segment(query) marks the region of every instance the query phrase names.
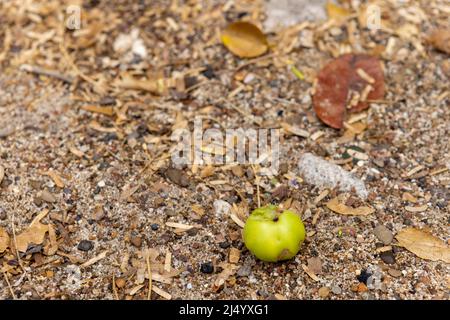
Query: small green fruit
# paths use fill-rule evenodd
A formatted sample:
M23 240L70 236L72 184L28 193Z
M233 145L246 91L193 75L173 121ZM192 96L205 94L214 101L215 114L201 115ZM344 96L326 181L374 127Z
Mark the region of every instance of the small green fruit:
M273 205L259 208L254 210L245 223L243 236L246 247L260 260L270 262L275 262L290 259L297 254L305 238L305 228L300 216L290 210L286 210L279 214L277 206Z

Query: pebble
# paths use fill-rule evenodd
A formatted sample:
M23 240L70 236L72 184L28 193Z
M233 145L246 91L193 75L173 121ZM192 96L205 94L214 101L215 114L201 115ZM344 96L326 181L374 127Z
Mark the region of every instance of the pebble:
M186 234L190 236L194 236L198 233L199 229L194 227L194 228L189 229L186 233Z
M217 216L222 217L228 216L228 215L231 210L232 206L227 202L223 200L218 199L214 201L213 205L215 212Z
M212 263L210 262L205 262L207 263L202 263L200 269L201 272L203 273L210 274L214 272L214 267Z
M191 283L188 283L186 287L187 287L188 290L191 290L193 287Z
M242 277L248 277L251 273L251 266L247 265L243 265L243 266L239 268L237 272L237 276Z
M151 224L151 228L153 231L157 231L159 229L159 225L155 223L153 224Z
M342 289L338 286L333 286L331 289L331 290L334 294L338 295L342 293Z
M53 203L56 202L56 197L51 193L47 190L42 190L38 195L39 198L44 201L49 203Z
M238 177L242 177L245 174L241 166L240 165L236 165L231 168L232 173L236 176Z
M379 226L375 227L373 231L375 235L383 244L388 245L392 242L393 238L393 235L391 231L386 227L382 225L377 225Z
M126 282L123 278L117 278L115 281L116 286L119 288L123 288L125 286Z
M364 292L368 291L368 290L367 286L363 283L361 281L361 284L360 282L356 288L356 291L359 292Z
M380 257L384 263L385 262L387 264L395 264L395 259L394 255L392 251L387 251L380 253Z
M357 274L357 278L360 283L362 283L366 284L368 279L372 274L368 272L366 271L368 270L362 270L358 276Z
M318 293L321 298L325 298L329 295L330 291L330 289L326 287L321 287L318 291Z
M106 184L104 180L100 180L102 181L99 181L97 185L98 187L102 188L106 186Z
M219 243L219 247L223 249L228 249L226 248L230 247L230 243L228 241L224 241L224 242Z
M133 245L138 248L140 248L142 244L142 239L141 237L136 235L132 235L130 240Z
M88 240L81 240L78 245L78 250L88 252L86 251L90 251L94 246L93 242Z
M388 271L388 272L391 276L396 278L402 276L402 272L396 269L394 269L390 268Z
M255 79L255 75L252 73L248 73L245 77L243 81L245 84L249 84L250 83Z
M1 129L0 130L0 139L5 138L14 133L15 129L14 126L8 126L10 127L5 127Z
M187 176L184 172L184 171L174 168L169 168L165 173L166 178L167 178L173 183L178 185L182 187L186 187L189 186L189 180Z

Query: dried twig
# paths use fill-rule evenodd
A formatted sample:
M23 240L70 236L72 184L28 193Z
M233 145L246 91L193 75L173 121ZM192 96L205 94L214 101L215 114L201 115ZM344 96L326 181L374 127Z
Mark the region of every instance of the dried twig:
M40 67L27 64L24 64L20 66L20 70L39 75L42 75L54 78L70 84L74 81L73 77L66 75L63 74L55 70L51 70Z
M9 281L8 277L5 271L3 271L3 274L8 287L13 298L15 300L17 299Z
M113 272L112 281L113 292L116 300L120 300L119 299L116 286L115 279L115 275Z
M147 300L151 300L152 284L152 274L150 260L150 254L147 254L146 259L147 267L148 271L149 285L147 297Z

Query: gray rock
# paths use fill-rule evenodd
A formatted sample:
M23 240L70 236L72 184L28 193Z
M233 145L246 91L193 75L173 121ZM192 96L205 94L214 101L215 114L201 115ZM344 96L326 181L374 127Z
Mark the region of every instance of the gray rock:
M389 265L390 265L395 263L395 259L394 255L392 251L385 251L387 252L382 252L380 255L380 257L382 260L384 262Z
M378 225L373 231L375 235L383 244L388 245L392 242L393 238L393 235L391 231L386 227L382 225Z
M267 18L264 24L265 31L272 31L279 27L287 27L305 21L325 20L327 17L325 6L327 0L269 0L266 5L266 12Z
M213 204L214 209L217 216L220 217L224 217L228 215L232 207L231 206L229 203L223 200L215 200Z
M338 286L336 285L331 287L331 291L335 294L338 295L342 293L342 289Z
M39 193L38 192L38 197L42 200L49 203L53 203L57 200L55 196L47 190L44 190Z
M251 267L248 265L243 265L243 266L239 268L237 272L237 276L242 277L248 277L251 273Z

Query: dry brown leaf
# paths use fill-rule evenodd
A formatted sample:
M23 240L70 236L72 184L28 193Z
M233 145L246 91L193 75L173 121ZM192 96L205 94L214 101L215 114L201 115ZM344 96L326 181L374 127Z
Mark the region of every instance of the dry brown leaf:
M412 228L407 228L400 231L396 236L400 246L402 246L419 257L423 259L434 261L440 260L450 264L450 247L444 242L440 239L434 236L430 233L423 230Z
M327 202L326 205L329 209L337 213L345 215L368 215L376 211L372 208L367 206L362 206L357 208L353 208L345 204L345 194L341 194Z
M210 165L208 165L201 170L200 175L201 178L206 178L212 176L214 174L215 170L214 166Z
M166 222L166 226L175 228L179 229L186 230L186 231L191 229L195 227L193 226L180 223L172 222Z
M116 82L117 86L125 89L138 90L147 91L154 94L161 95L165 92L167 88L166 79L142 80L136 79L129 76L125 76L120 80Z
M385 90L384 85L384 75L381 63L378 58L363 54L345 54L333 60L322 68L318 74L313 99L314 110L318 117L326 124L334 128L338 129L342 128L348 112L359 112L369 107L369 101L383 99ZM360 74L367 75L363 78ZM369 83L373 79L373 83Z
M17 250L21 252L25 252L30 244L34 244L37 245L42 243L45 239L45 235L48 231L48 225L45 225L39 222L31 223L30 227L16 237Z
M448 53L446 54L450 54L450 29L449 29L439 28L441 29L434 30L431 34L428 39L428 42L434 47L439 50Z
M307 260L308 264L307 266L309 270L316 274L321 274L322 272L322 262L320 258L318 257L312 257Z
M228 263L223 262L219 264L219 267L223 268L223 269L217 277L213 285L213 290L216 291L218 290L224 285L228 278L232 276L236 271L238 267L236 265L229 263Z
M308 131L302 129L295 126L293 126L287 123L283 122L281 125L284 131L285 131L289 134L290 134L306 138L308 138L310 135Z
M126 201L130 202L130 197L139 189L140 185L132 186L131 187L131 183L127 183L123 188L121 193L119 197L119 201L122 202Z
M4 252L9 246L10 240L9 234L8 234L4 228L0 227L0 253Z
M58 246L55 229L54 228L50 223L48 226L49 238L49 242L48 247L47 245L44 251L44 253L47 255L53 255L57 252L58 248Z
M97 262L105 258L108 252L109 251L105 250L98 255L90 259L82 264L81 267L85 268L96 263Z
M426 204L419 206L405 206L405 210L411 212L415 213L422 212L426 211L428 209L428 205Z
M313 272L304 264L301 265L303 269L308 276L312 279L317 282L318 281L320 281L320 278Z
M331 2L327 2L326 7L327 13L329 18L334 20L337 22L339 22L344 20L351 15L351 12L346 9L335 4Z
M171 300L172 298L172 296L170 294L163 290L157 287L153 286L152 289L152 291L156 293L167 300Z
M116 133L116 128L112 127L105 127L103 126L99 123L96 121L94 120L89 123L89 127L93 129L94 130L105 133Z
M237 264L239 262L240 256L240 250L237 249L232 247L230 250L229 255L229 261L230 263Z
M81 109L91 112L105 115L110 116L114 115L114 111L113 107L104 107L92 105L84 105L86 106L82 106Z
M222 33L221 38L224 45L234 54L242 58L250 58L259 56L265 53L268 49L268 43L265 36L259 28L248 22L244 22L240 21L229 24Z
M5 174L4 173L4 169L0 164L0 183L1 183L3 179Z
M65 185L61 177L53 170L48 170L50 171L43 173L48 176L52 179L56 186L57 186L60 188L64 188L65 186Z

